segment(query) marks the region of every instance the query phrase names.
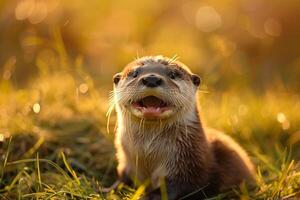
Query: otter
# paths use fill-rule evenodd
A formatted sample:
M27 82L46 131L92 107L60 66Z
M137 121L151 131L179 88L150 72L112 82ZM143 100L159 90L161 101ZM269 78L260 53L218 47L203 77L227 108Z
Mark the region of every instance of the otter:
M197 99L197 91L201 81L200 77L192 72L187 66L177 60L161 56L150 56L137 59L127 65L121 73L117 73L113 78L114 86L112 97L111 106L116 108L117 122L115 132L115 145L118 164L117 169L120 181L129 184L136 184L147 183L147 189L144 199L160 199L164 194L168 199L191 198L202 199L238 185L245 181L253 181L255 172L253 165L246 153L232 138L219 131L204 127L200 119L199 106Z

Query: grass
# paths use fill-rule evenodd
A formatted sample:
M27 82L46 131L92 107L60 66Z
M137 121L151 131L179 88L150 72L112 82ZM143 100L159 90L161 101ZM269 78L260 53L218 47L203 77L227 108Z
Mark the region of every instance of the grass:
M101 192L101 187L111 185L116 179L113 139L113 134L108 134L106 130L106 112L109 87L101 86L96 86L91 77L78 67L74 70L57 70L53 72L42 73L27 86L22 89L15 88L9 80L2 80L0 84L1 95L0 100L0 153L1 157L0 170L0 199L137 199L144 192L144 186L135 189L122 185L116 190L106 193ZM241 144L249 153L257 168L257 177L258 185L254 188L250 189L243 185L235 190L219 195L212 199L295 199L300 198L300 111L300 99L299 95L282 91L271 90L265 94L255 94L251 91L229 90L225 92L218 92L210 91L199 96L202 107L202 119L210 126L225 131ZM116 116L112 115L109 128L112 133Z

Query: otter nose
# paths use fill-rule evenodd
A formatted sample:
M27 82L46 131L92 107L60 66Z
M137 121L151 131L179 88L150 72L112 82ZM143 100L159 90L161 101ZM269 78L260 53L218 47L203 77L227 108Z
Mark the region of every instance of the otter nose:
M148 76L147 76L143 78L142 77L142 82L145 86L150 87L157 87L161 85L162 83L162 79L152 74Z

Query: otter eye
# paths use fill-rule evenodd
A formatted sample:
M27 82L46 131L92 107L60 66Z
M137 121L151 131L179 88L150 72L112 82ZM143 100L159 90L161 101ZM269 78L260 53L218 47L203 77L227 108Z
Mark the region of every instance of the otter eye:
M130 76L134 78L136 78L138 76L139 72L138 70L134 70L134 71L129 72L128 76Z
M199 86L201 82L201 78L197 75L193 74L191 77L192 81L194 85Z
M175 79L176 77L180 77L180 75L177 71L173 71L168 74L168 75L171 79Z
M113 82L116 84L118 84L119 80L120 82L121 77L121 73L118 73L114 75L113 78Z

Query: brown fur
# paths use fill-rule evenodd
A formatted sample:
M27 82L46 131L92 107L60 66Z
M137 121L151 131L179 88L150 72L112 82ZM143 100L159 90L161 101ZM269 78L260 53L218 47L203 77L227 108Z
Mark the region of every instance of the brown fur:
M243 149L228 136L218 131L202 127L198 106L196 100L196 92L197 88L192 83L194 75L191 72L184 64L164 57L144 57L131 63L124 69L122 73L117 75L118 80L115 80L115 95L119 95L114 102L117 110L118 118L118 123L116 135L115 144L117 151L118 167L118 171L120 178L128 183L135 178L140 184L148 180L150 181L149 191L152 191L145 197L149 199L160 199L160 195L157 189L160 187L162 178L165 180L169 199L177 199L195 191L200 189L201 193L197 198L203 198L207 195L212 195L229 188L239 185L244 181L253 179L254 172L252 163ZM123 96L129 95L134 95L131 90L138 94L138 89L134 80L127 80L127 77L133 70L145 65L144 70L158 70L158 73L163 74L165 70L172 69L180 70L182 74L179 81L170 81L166 78L167 87L177 92L170 92L169 96L173 98L181 98L184 104L191 104L182 108L175 114L166 119L150 121L137 118L123 106ZM178 92L185 93L185 97L178 96ZM177 87L183 84L186 84L185 88ZM167 66L153 68L151 67L156 65L163 66ZM164 93L168 93L167 89ZM120 80L124 82L119 83Z

